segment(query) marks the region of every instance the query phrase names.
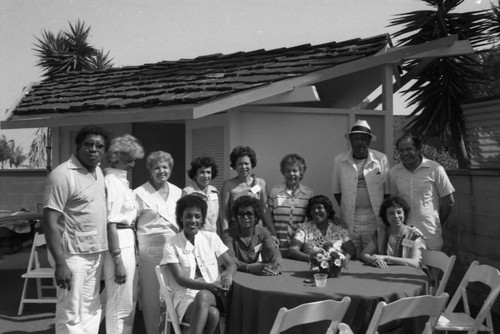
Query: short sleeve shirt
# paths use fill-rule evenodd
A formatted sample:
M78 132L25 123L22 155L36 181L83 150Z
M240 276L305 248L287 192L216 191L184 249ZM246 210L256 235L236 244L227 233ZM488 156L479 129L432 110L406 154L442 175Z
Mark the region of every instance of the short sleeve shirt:
M61 234L63 250L70 254L89 254L107 250L107 215L104 176L99 166L95 169L96 179L80 162L73 154L69 160L56 167L49 175L44 195L44 207L63 213L58 222Z
M303 245L303 252L310 255L317 249L322 247L324 243L331 242L335 248L340 249L342 244L350 240L350 236L348 231L340 225L341 223L337 217L333 217L336 223L329 221L327 232L324 236L314 222L309 221L299 226L295 235L294 239L300 241Z
M291 240L293 237L299 225L305 221L307 205L310 198L313 197L313 190L305 185L300 184L293 195L289 193L284 184L272 188L268 200L269 211L271 215L280 245L280 247L288 248Z
M425 239L441 238L441 226L439 218L439 208L440 198L452 194L455 190L448 177L443 167L438 163L423 157L420 165L412 172L405 168L402 163L395 165L390 172L390 177L391 193L397 195L402 195L410 205L410 212L407 224L417 227L422 233Z
M218 235L215 233L204 231L199 231L195 236L195 244L190 243L185 236L183 230L173 237L165 245L163 258L160 264L178 263L181 267L184 276L194 280L197 266L205 282L212 283L218 279L219 271L217 259L228 250ZM186 292L190 293L194 289L187 289L181 286L173 279L172 286L174 293L174 306L178 304Z

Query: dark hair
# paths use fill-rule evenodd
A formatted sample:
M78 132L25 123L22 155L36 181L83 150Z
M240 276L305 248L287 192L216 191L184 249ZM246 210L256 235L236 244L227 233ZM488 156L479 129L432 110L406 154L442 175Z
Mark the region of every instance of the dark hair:
M78 150L79 150L83 142L88 135L99 135L103 137L105 146L105 150L108 150L109 146L109 135L107 131L101 127L93 125L89 125L82 127L77 133L75 138L75 142L77 149Z
M210 167L212 172L212 179L216 178L218 174L218 170L217 165L215 161L212 157L206 156L204 157L198 157L192 160L191 164L191 168L187 171L187 173L190 179L194 180L199 169L203 168L207 168Z
M234 169L236 166L236 161L240 158L246 156L248 156L250 160L253 169L257 164L256 154L254 150L250 147L246 146L238 146L234 148L230 154L230 167Z
M301 172L301 179L302 179L307 168L305 161L305 159L299 155L295 153L291 153L293 154L288 154L283 157L280 163L280 170L282 174L284 174L285 168L288 166L298 164Z
M399 146L400 142L408 140L411 140L416 150L420 151L422 147L422 142L421 137L410 134L405 134L397 140L396 145L396 149L399 149Z
M176 208L176 221L181 231L183 227L182 217L185 210L189 208L197 208L201 210L202 216L202 222L200 227L204 227L207 213L207 204L205 200L200 195L196 194L190 194L181 198L177 201Z
M406 200L401 196L397 195L391 195L384 200L381 205L379 213L379 216L382 220L386 226L390 226L390 224L387 219L387 210L391 207L401 207L403 210L405 215L405 219L403 223L406 225L406 222L408 218L410 210L410 207Z
M232 213L235 218L238 214L239 209L243 207L252 207L254 212L256 222L260 221L262 217L262 207L260 201L256 198L248 195L244 195L244 196L239 197L233 202L232 207Z
M306 213L307 218L311 220L312 218L311 212L312 206L321 204L322 205L323 205L327 213L329 220L333 220L335 216L335 211L334 211L332 202L326 196L322 195L318 195L310 198L307 206Z

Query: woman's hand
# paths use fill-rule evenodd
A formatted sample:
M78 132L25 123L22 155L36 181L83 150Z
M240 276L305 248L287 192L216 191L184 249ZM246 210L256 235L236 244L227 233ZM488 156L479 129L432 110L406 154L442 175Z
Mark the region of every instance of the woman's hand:
M216 295L222 296L221 297L226 295L228 291L227 289L224 289L221 283L222 282L217 281L213 283L210 283L211 286L209 290Z
M126 271L122 260L121 257L117 257L119 258L115 259L115 283L119 284L120 285L125 283L126 281Z
M382 268L386 268L387 266L387 264L385 260L388 257L384 255L380 255L374 254L376 255L372 255L372 259L371 264L377 267Z
M262 263L252 263L247 266L247 271L251 273L256 275L267 276L272 276L276 275L274 271L271 269L271 265L266 264Z

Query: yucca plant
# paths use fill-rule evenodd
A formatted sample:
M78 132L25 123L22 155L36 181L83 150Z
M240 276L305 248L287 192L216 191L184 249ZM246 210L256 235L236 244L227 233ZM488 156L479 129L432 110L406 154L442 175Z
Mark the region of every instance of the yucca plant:
M66 73L72 71L85 71L106 69L112 67L112 60L109 56L109 52L105 53L102 49L100 50L89 44L88 39L91 27L86 27L84 22L78 20L74 25L69 22L69 30L53 33L44 29L41 37L35 37L37 41L34 45L34 50L39 59L36 65L42 68L44 76L48 78L61 73Z
M69 22L69 29L55 33L45 30L43 30L41 38L35 37L37 42L34 45L34 50L36 55L39 59L36 65L42 68L44 75L48 81L54 76L58 74L67 73L71 71L87 71L108 69L113 66L112 60L109 56L109 51L105 53L103 49L97 49L88 42L91 27L86 27L84 22L78 20L74 25ZM50 170L51 166L48 155L50 143L51 128L39 128L36 133L28 155L31 168L41 168L45 167ZM46 167L43 163L47 163Z
M468 85L486 80L478 64L471 55L440 58L432 60L409 87L402 93L408 95L407 100L409 106L416 106L411 116L416 116L407 126L408 131L422 136L424 140L450 133L454 151L458 159L460 168L468 168L468 159L464 139L465 135L464 120L461 104L472 96ZM421 0L434 9L400 14L390 22L390 26L402 26L401 30L392 35L394 39L400 38L396 44L402 46L419 44L452 35L457 35L459 40L469 39L473 47L477 48L485 45L490 41L491 11L487 10L460 13L452 12L465 0ZM403 71L409 71L419 63L415 61L408 61L402 65Z

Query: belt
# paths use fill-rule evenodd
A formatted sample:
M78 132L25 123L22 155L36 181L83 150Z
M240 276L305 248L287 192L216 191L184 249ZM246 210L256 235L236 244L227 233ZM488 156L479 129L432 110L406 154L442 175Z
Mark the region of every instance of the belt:
M131 229L135 231L136 228L134 224L130 225L128 225L116 224L116 229Z

